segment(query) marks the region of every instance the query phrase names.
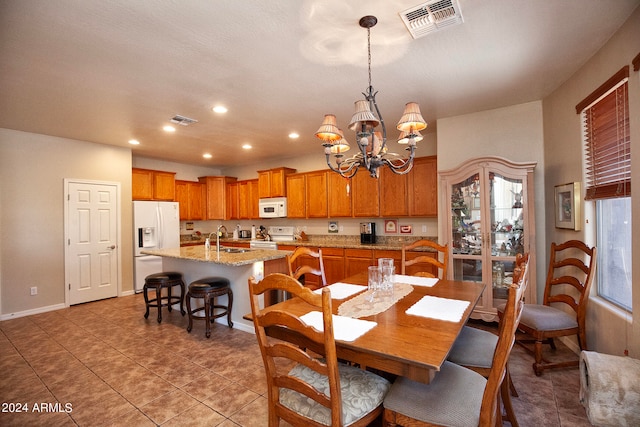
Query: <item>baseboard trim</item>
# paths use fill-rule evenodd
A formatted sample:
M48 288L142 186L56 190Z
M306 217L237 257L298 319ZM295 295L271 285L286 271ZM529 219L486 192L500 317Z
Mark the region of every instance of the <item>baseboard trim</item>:
M0 315L0 321L2 321L24 317L32 315L39 314L62 309L66 308L65 304L57 304L55 305L47 306L18 312Z

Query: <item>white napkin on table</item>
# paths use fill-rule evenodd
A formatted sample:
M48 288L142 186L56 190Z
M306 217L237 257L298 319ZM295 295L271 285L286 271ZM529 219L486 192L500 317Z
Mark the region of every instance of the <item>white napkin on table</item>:
M403 275L395 274L394 277L394 283L404 283L412 285L431 287L437 283L439 279L437 278L431 278L416 276Z
M353 341L377 325L376 322L358 319L337 315L333 315L334 337L336 340L347 341ZM323 322L322 312L318 311L312 311L300 317L305 323L323 332L324 327Z
M328 287L331 292L331 298L334 299L341 300L367 289L366 286L344 283L338 282L333 284ZM321 294L323 288L320 288L312 291L317 294Z
M459 322L470 303L469 301L456 300L431 296L426 295L422 298L406 311L407 314L454 322Z

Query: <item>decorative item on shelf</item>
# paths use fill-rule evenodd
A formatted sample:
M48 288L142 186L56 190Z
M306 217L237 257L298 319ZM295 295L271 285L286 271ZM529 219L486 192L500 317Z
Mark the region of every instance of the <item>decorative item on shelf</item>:
M356 131L356 143L360 151L349 158L344 159L344 153L350 149L342 131L337 125L336 115L330 114L325 115L321 126L314 135L323 141L327 165L331 170L347 178L353 177L360 167L366 168L372 177L379 178L379 168L386 165L393 172L397 174L405 174L411 170L416 148L416 142L422 139L419 131L426 128L427 124L422 117L417 103L411 102L407 103L403 114L397 125L397 129L402 132L398 140L399 144L407 144L408 158L388 151L386 127L375 98L377 93L371 83L371 41L370 36L371 28L377 24L377 18L373 16L365 16L358 21L360 26L367 29L368 63L369 84L366 92L361 93L366 98L355 102L356 111L349 124L349 129ZM376 132L375 128L380 125L383 132ZM335 159L335 167L331 162L332 154Z
M512 208L514 209L521 208L523 207L522 202L522 190L519 192L514 192L512 189L511 191L514 196L514 202Z

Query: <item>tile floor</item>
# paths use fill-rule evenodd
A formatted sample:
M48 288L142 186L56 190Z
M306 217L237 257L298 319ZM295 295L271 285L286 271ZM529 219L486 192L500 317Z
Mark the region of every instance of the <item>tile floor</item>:
M203 322L196 322L191 334L186 332L187 319L174 310L170 314L164 308L162 324L158 324L153 310L148 320L144 319L144 302L141 294L75 306L66 309L0 322L0 394L3 406L0 415L0 425L5 426L249 426L263 427L267 424L266 388L260 353L253 335L218 324L213 325L211 339L205 339ZM579 373L577 369L551 371L538 378L532 373L530 356L516 345L511 360L511 369L520 397L512 399L521 426L589 426L584 410L578 401Z

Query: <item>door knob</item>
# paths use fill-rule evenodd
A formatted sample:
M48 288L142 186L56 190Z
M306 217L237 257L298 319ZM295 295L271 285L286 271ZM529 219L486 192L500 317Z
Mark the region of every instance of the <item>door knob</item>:
M112 249L112 250L116 248L116 245L112 245L108 247L108 249Z

